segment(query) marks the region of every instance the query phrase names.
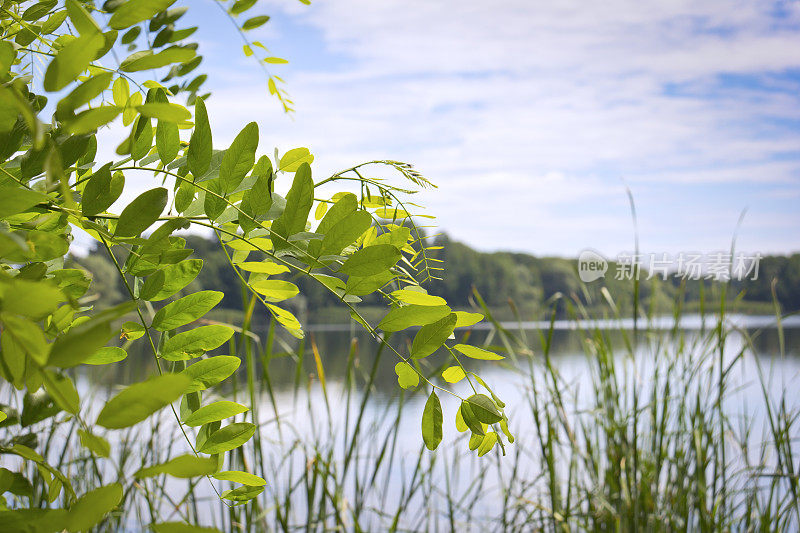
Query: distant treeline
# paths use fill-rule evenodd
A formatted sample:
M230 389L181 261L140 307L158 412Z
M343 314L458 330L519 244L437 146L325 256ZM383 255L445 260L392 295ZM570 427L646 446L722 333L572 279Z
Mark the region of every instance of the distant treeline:
M442 260L441 280L434 280L424 284L430 293L445 297L452 306L460 308L471 307L476 290L489 307L497 311L502 319L514 318L508 302L513 302L524 320L541 319L556 295L562 295L571 301L590 307L608 306L602 290L604 286L623 314L630 314L633 302L634 284L629 280L615 280L615 264L611 262L606 277L589 283L582 283L578 276L576 259L541 257L521 253L499 252L488 253L477 251L442 234L433 243L440 248L429 253L431 257ZM800 310L800 253L785 256L767 256L760 259L758 279L732 282L728 294L738 311L763 313L772 311L773 291L783 311ZM720 284L712 281L683 281L675 275L664 280L657 276L647 281L644 273L639 289L642 310L655 306L656 312L669 312L678 300L688 310L699 309L702 300L712 311L721 289ZM235 310L241 310L243 295L239 281L218 244L197 235L186 235L187 245L204 259L204 268L188 290L212 289L224 292L225 296L219 307ZM340 309L337 299L322 286L303 278L293 280L301 288L301 294L286 303L311 323L347 319L347 313ZM93 289L103 304L109 306L124 300L125 289L115 272L115 268L101 248L81 257L74 257L74 261L91 272L94 278ZM377 295L366 299L363 305L377 304Z

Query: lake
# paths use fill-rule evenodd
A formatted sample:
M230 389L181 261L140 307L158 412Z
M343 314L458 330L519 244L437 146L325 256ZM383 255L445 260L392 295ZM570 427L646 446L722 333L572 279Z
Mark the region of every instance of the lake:
M467 449L467 437L453 426L458 399L440 393L444 415L444 440L435 454L423 447L419 421L428 394L404 392L397 385L393 355L350 326L311 326L302 353L294 339L280 337L266 369L257 361L255 385L260 392L255 412L237 416L237 421L258 417L260 445L246 444L246 466L268 479L267 489L260 497L268 527L282 530L284 523L298 527L315 520L352 527L354 514L364 530L385 529L392 521L409 530L435 529L454 523L463 531L533 523L545 477L542 444L543 418L564 416L554 437L563 462L556 461L553 468L569 476L569 432L586 425L589 435L607 414L598 412L613 407L623 426L629 424L634 388L639 401L679 405L682 396L708 399L703 408L710 411L716 400L716 367L719 358L715 318L687 315L677 325L670 317L639 324L634 348L633 321L555 321L549 342L544 342L550 323L504 324L519 340L517 356L498 363L466 361L505 403L515 443L505 445L506 456L494 452L479 459ZM775 466L760 444L770 436L765 397L793 417L800 405L796 384L800 374L800 316L788 317L779 331L773 317L735 315L726 320L723 360L727 368L726 394L720 403L728 420L731 471L740 472ZM132 352L124 363L82 373L78 382L86 412L96 411L98 403L121 384L145 377L153 369L150 357ZM141 424L134 429L107 434L114 447L126 442L150 442L147 464L187 450L170 411L165 409L156 426ZM228 511L215 497L209 481L201 480L194 490L195 512L209 524ZM464 333L472 344L502 345L496 330L484 325ZM249 404L245 380L226 386L220 397ZM615 373L615 395L598 398L599 384L610 367ZM691 413L677 411L663 418L677 429L692 426ZM440 353L425 360L423 368L432 374L446 359ZM325 377L324 391L310 343L316 343ZM171 479L166 482L180 496L190 486L187 481ZM395 335L389 340L399 347L411 341L414 331ZM451 388L464 397L472 393L464 380ZM652 421L642 418L638 431L645 433ZM791 425L791 440L800 436ZM273 510L284 508L282 519ZM255 331L263 340L267 331Z

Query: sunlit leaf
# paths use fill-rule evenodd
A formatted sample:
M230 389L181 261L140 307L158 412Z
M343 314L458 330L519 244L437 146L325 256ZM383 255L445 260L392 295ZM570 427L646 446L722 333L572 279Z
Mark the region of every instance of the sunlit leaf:
M285 153L281 158L279 164L279 170L287 172L296 172L304 162L310 164L314 161L314 157L310 152L308 148L302 147L292 149Z
M378 245L360 249L354 254L341 266L339 271L345 274L355 276L371 276L387 270L396 264L401 257L401 253L396 247L389 245Z
M410 389L416 387L419 383L419 376L412 366L405 362L400 362L395 365L395 372L398 378L398 384L405 389Z
M124 29L146 20L150 19L173 4L176 0L128 0L117 7L108 23L110 27L119 30Z
M184 420L185 425L194 426L200 426L212 422L226 419L247 411L247 407L232 401L222 400L207 405L200 408Z
M459 366L451 366L442 372L442 378L449 383L456 383L462 380L466 375L463 369Z
M484 319L484 315L480 313L476 313L461 311L455 311L457 317L456 328L463 327L467 327L475 324Z
M502 360L504 357L483 349L474 346L462 344L457 344L452 347L469 358L483 360Z
M391 296L400 301L409 304L425 306L440 306L448 304L442 297L434 296L415 290L403 289L392 291Z
M447 306L420 306L410 305L392 309L380 322L377 327L387 332L393 332L398 331L415 326L422 326L433 323L451 314L451 309Z
M441 319L422 327L417 333L414 338L411 349L411 356L414 358L423 358L429 356L442 346L447 339L452 334L456 320L456 316L453 312Z
M250 473L239 471L221 471L211 475L216 479L224 481L229 481L249 486L262 486L266 485L266 480Z
M230 194L236 189L253 166L255 161L255 154L258 144L259 138L258 125L254 122L250 122L236 137L224 155L220 166L219 177L225 194Z
M294 284L290 282L282 280L275 280L267 279L257 281L251 284L252 289L263 295L267 301L276 302L291 298L299 294L299 288Z

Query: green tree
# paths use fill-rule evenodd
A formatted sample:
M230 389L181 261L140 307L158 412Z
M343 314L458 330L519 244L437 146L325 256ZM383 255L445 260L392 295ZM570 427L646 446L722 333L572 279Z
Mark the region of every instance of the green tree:
M459 356L485 358L468 346L447 344L454 329L475 321L474 317L456 313L420 286L436 272L403 198L411 189L432 185L408 164L387 160L364 163L315 182L312 176L313 156L307 148L295 148L272 159L264 155L257 123L246 124L227 149L214 148L212 121L206 110L198 44L188 41L196 28L182 26L182 18L191 4L174 8L175 0L109 0L101 6L82 0L1 1L0 82L0 319L0 377L29 398L44 394L53 408L36 416L68 416L79 430L82 445L97 463L109 460L110 446L101 433L138 425L166 407L173 412L187 454L161 465L146 465L135 477L162 475L185 477L215 476L238 484L219 496L238 504L256 497L264 490L243 472L218 472L257 432L254 422L228 422L248 407L230 402L221 407L207 402L203 392L228 378L239 366L238 357L207 355L237 334L225 324L191 325L226 298L245 298L293 336L304 337L303 327L286 302L301 293L294 280L304 278L328 293L375 337L419 325L410 348L382 341L397 358L398 383L405 388L427 389L430 398L421 422L421 437L431 450L441 439L442 414L435 390L461 399L457 427L473 432L481 456L508 436L502 404L471 371L465 374L476 393L462 399L439 378L424 371L420 361L439 351L460 367ZM87 530L102 521L131 491L142 490L135 479L122 475L118 481L79 495L66 474L50 464L47 449L36 450L35 439L8 439L0 450L37 466L32 475L46 486L44 500L31 492L14 510L4 511L4 525L19 523L35 530ZM74 385L74 368L87 364L120 364L127 352L108 343L120 334L149 348L158 373L115 394L95 416ZM92 283L87 271L66 265L74 226L89 234L111 261L124 290L125 301L100 311L85 297ZM206 248L193 249L176 232L194 227L213 233L240 285L192 292L191 283L203 273ZM255 1L215 2L243 35L244 52L262 66L282 61L267 55L265 46L247 39L246 32L268 22L269 16L251 13ZM130 181L145 172L153 185L120 210L112 209ZM369 324L359 312L359 303L374 294L388 310L379 324ZM130 132L115 151L97 130L119 120ZM387 166L410 184L401 188L366 176L372 165ZM288 112L293 105L277 76L267 74L267 89ZM95 289L98 298L120 298L104 270ZM361 193L324 192L336 184L355 184ZM292 180L286 197L273 192L276 179ZM216 262L204 265L213 276L224 266ZM157 531L175 531L170 524L153 524ZM117 153L113 161L98 160L98 154ZM36 65L46 64L43 77L37 75Z

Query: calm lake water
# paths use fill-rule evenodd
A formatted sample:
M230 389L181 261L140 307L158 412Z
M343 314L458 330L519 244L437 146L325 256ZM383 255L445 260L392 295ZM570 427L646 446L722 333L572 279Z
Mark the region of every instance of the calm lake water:
M266 373L258 363L256 385L261 392L256 414L262 442L261 455L252 461L264 465L257 473L268 479L268 488L261 496L265 504L288 498L294 502L290 521L301 526L307 510L305 493L294 489L312 461L330 457L340 471L355 432L357 445L342 485L350 505L362 505L364 524L381 530L401 501L406 510L399 521L410 530L434 529L449 503L437 487L450 486L449 492L463 497L456 513L459 522L479 531L483 520L499 514L503 499L501 488L513 465L515 476L533 481L542 475L530 403L532 386L543 387L541 334L550 324L544 323L507 324L530 348L533 355L504 360L501 364L466 361L467 366L479 373L505 403L516 442L507 446L505 459L493 453L479 460L467 450L466 435L457 433L453 422L459 400L440 393L444 414L444 441L435 455L423 449L419 422L427 394L400 391L393 368L397 360L388 350L381 353L376 342L348 326L310 327L301 362L291 351L299 347L293 339L274 351ZM662 368L683 346L684 358L710 350L706 341L713 338L714 319L686 315L677 327L670 318L661 318L648 325L640 323L639 340L632 359L624 340L632 338L633 321L593 322L556 321L549 356L560 377L570 416L578 416L593 403L593 364L586 348L595 328L602 328L614 349L621 383L636 383L640 391L647 391L656 368ZM734 316L728 318L724 358L728 361L737 360L730 373L725 410L732 420L740 419L756 429L749 437L756 444L764 435L764 399L758 376L762 374L768 395L776 402L783 397L790 412L800 412L800 316L784 319L780 335L774 317ZM154 369L147 355L133 353L125 362L108 368L98 367L82 374L78 382L86 411L97 411L98 401L133 379L141 379ZM159 455L185 453L186 447L171 415L165 410L157 430ZM129 432L113 432L107 436L116 446L123 440L147 442L154 428L141 424ZM211 503L200 511L209 524L224 511L205 480L197 488ZM501 344L497 334L488 328L475 328L468 333L470 343ZM248 403L244 381L223 390L220 396ZM326 379L326 395L320 382L310 345L311 339L317 344ZM374 374L372 391L359 420L364 384ZM411 493L421 465L427 472L428 488L421 486ZM401 347L413 338L413 332L392 336L391 343ZM425 361L431 373L446 360L441 353ZM372 483L363 502L358 500L356 484ZM472 393L464 381L451 387L464 397ZM169 480L177 495L187 488L186 481ZM698 373L711 363L698 361ZM351 340L358 344L351 357ZM236 420L251 420L249 413ZM376 473L374 466L380 459L381 466ZM215 398L207 393L204 403Z

